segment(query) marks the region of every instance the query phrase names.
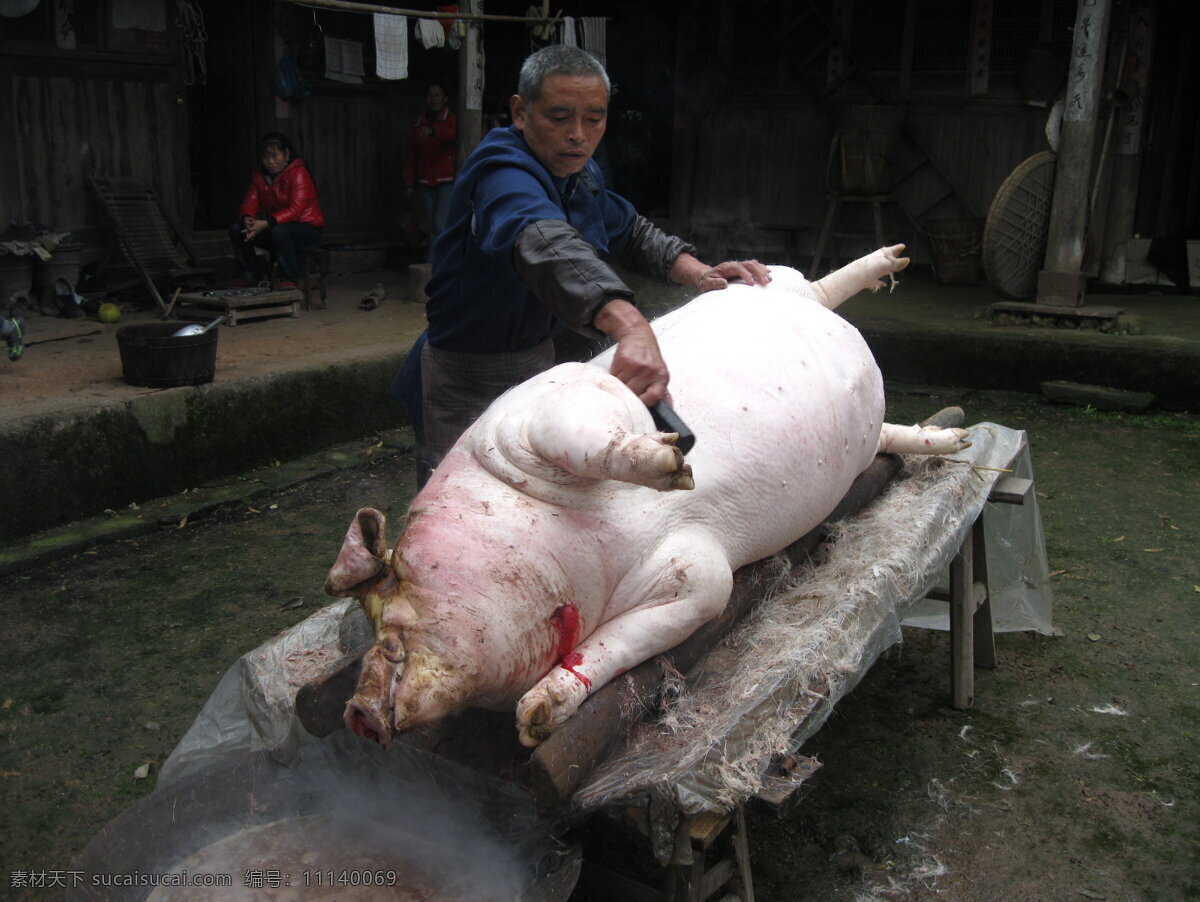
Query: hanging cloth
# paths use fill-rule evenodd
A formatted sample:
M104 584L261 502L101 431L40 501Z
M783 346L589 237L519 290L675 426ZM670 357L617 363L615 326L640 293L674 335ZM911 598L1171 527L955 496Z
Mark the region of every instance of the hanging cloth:
M375 50L376 58L376 73L379 78L393 80L408 78L408 40L407 17L403 16L375 13L374 18Z
M563 16L561 24L561 38L560 43L569 46L578 46L575 19L571 16Z
M583 17L581 21L583 37L583 48L592 55L607 69L606 58L606 19L602 17Z
M445 46L445 31L441 23L435 19L422 18L417 20L416 24L417 38L423 47L427 49Z

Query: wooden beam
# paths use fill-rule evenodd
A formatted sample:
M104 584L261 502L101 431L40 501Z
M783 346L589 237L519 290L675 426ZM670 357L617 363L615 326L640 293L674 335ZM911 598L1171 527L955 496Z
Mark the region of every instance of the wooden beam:
M1111 5L1111 0L1079 0L1076 19L1048 232L1045 271L1074 274L1081 272L1088 225L1088 208L1100 92L1103 79Z

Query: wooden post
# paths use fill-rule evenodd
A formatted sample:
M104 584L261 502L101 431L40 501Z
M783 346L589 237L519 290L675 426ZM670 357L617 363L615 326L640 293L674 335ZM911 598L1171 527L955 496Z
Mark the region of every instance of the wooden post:
M1037 303L1064 306L1081 306L1086 278L1082 271L1094 153L1098 103L1103 75L1111 5L1111 0L1079 0L1075 26L1049 227L1044 271L1039 273Z
M456 168L460 171L468 156L483 138L482 113L484 82L484 60L482 50L482 22L468 19L465 23L467 32L460 49L458 79L458 108L456 160ZM483 0L466 0L461 9L466 14L483 14Z
M1132 237L1141 165L1141 143L1153 52L1153 38L1156 26L1155 6L1144 0L1132 14L1126 50L1124 76L1116 91L1124 94L1124 104L1118 125L1109 186L1106 220L1101 259L1101 276L1104 281L1119 285L1125 281L1126 243Z
M960 548L950 566L950 621L952 684L952 706L957 709L965 709L973 706L974 684L973 660L975 599L974 594L974 528L967 531Z

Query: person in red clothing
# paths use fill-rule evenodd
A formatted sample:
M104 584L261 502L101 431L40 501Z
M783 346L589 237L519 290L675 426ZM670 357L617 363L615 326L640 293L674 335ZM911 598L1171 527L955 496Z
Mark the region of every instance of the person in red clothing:
M258 141L260 168L253 173L250 186L241 205L239 221L230 226L230 236L236 258L244 271L248 283L257 285L264 277L254 248L259 247L274 252L280 272L279 288L296 288L300 253L319 246L324 217L318 199L316 185L302 158L285 134L274 132L265 135Z
M440 83L432 82L426 88L426 109L414 124L411 134L405 174L405 183L410 197L414 188L419 189L430 230L429 245L431 258L434 241L445 227L455 173L456 116L447 107L447 93Z

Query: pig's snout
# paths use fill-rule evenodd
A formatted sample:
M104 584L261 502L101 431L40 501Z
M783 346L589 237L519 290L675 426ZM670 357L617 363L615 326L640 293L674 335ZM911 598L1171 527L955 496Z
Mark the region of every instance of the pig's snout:
M390 715L390 706L385 710L378 700L366 699L357 694L347 704L344 714L344 721L348 729L357 736L376 742L385 747L389 745L392 739L392 730L389 723Z
M343 717L346 727L356 735L377 742L386 747L393 739L394 698L397 686L404 668L405 656L398 636L388 635L391 641L378 643L364 657L362 670L355 694L348 702Z

